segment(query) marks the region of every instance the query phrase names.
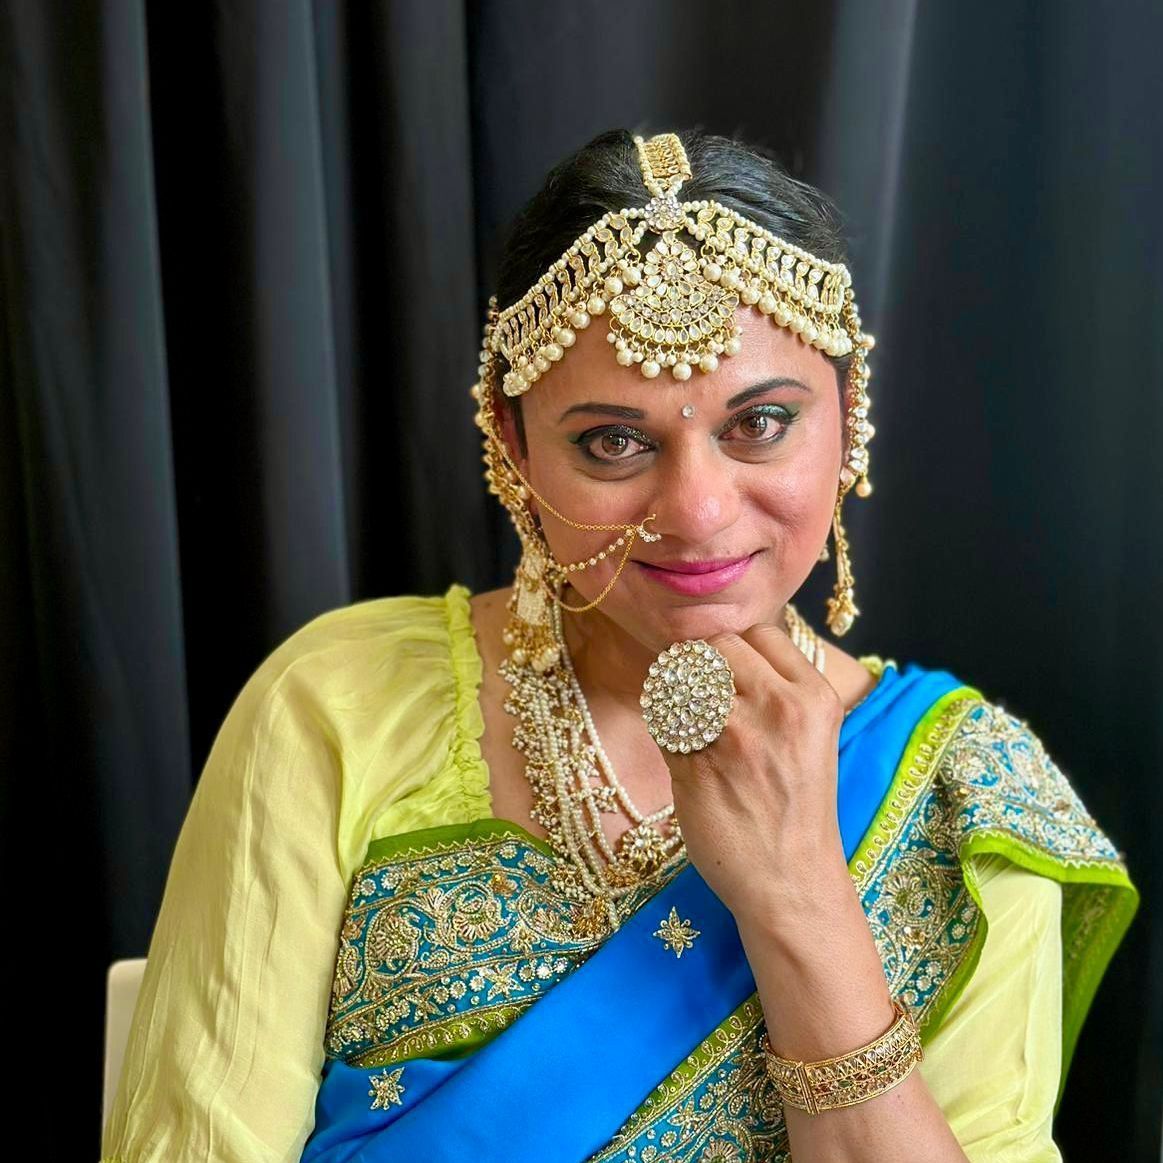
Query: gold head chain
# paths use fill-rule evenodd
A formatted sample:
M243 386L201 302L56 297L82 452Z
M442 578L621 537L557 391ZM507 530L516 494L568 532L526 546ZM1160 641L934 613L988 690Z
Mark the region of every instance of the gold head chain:
M560 648L550 631L549 602L580 613L602 602L622 572L637 538L652 542L662 536L645 528L654 513L635 524L578 523L563 515L534 489L509 454L498 424L496 392L522 396L576 343L576 333L600 316L608 316L608 339L618 363L652 380L666 369L676 381L716 371L720 359L740 352L742 331L734 319L738 304L749 305L830 357L850 356L846 415L848 454L841 472L833 523L837 549L837 589L827 603L828 626L837 637L847 632L857 614L839 509L852 486L860 497L870 496L867 443L876 431L869 421L867 352L875 345L873 335L863 333L847 267L819 259L715 200L679 201L678 192L692 171L679 136L666 132L648 139L634 138L645 186L651 196L645 205L606 213L587 229L518 301L501 311L491 297L484 328L478 382L470 389L479 406L474 419L484 434L485 480L509 512L523 547L510 607L513 617L505 634L514 662L543 671L560 662ZM528 505L530 497L554 517L579 530L618 531L619 536L594 556L574 563L555 560ZM620 552L617 570L596 599L584 606L567 606L559 596L570 576ZM647 230L658 238L644 260L638 246Z

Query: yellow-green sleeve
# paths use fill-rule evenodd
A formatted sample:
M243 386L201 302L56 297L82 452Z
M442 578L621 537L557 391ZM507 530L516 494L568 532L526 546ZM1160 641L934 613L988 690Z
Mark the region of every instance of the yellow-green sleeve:
M1061 887L1056 881L1017 866L1001 855L989 854L970 857L988 928L978 965L925 1048L925 1058L918 1068L971 1163L1060 1163L1061 1155L1052 1138L1052 1123L1062 1057L1062 992Z
M414 827L474 819L489 812L488 779L477 744L482 728L476 689L480 675L464 587L454 586L443 597L386 597L322 614L283 643L249 679L220 728L180 831L152 939L115 1101L102 1140L103 1159L126 1163L167 1160L249 1163L298 1160L310 1129L323 1060L323 1038L341 919L352 875L372 839Z

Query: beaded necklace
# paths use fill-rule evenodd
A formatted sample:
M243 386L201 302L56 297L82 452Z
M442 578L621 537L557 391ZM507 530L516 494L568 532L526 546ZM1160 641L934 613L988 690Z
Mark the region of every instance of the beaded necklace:
M512 745L526 757L526 774L535 795L530 817L545 828L550 845L560 858L550 875L553 888L573 903L573 924L579 936L601 938L618 928L646 897L653 894L687 859L673 803L644 816L626 791L600 741L565 640L560 603L553 602L551 618L554 639L561 649L561 664L539 673L530 665L516 666L509 657L500 664L499 672L512 687L503 708L516 717ZM785 622L794 645L823 673L824 645L790 603L785 606ZM601 824L602 813L623 812L632 824L612 846Z

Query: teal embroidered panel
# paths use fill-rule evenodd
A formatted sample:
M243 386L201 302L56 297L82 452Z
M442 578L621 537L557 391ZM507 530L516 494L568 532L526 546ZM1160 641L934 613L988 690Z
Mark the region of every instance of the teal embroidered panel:
M556 859L503 825L480 820L475 825L435 828L407 837L387 855L372 856L355 875L342 929L325 1044L327 1054L361 1066L377 1066L415 1057L438 1057L468 1052L500 1030L592 953L600 941L576 937L572 924L572 906L548 884Z

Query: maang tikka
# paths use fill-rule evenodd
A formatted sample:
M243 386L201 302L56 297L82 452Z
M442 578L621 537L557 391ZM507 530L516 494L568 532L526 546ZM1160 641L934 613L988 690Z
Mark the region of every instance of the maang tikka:
M830 357L850 356L845 395L848 452L840 476L832 526L836 547L837 578L825 619L835 637L847 633L857 615L846 534L841 521L842 500L853 486L860 497L870 496L867 443L876 432L869 419L867 351L875 345L873 336L863 332L847 267L819 259L713 199L679 203L678 191L692 172L680 138L668 133L634 140L649 200L644 206L606 213L585 231L520 300L500 312L494 296L489 301L474 397L480 406L474 418L484 434L485 479L510 514L523 548L509 603L510 621L503 635L513 663L543 672L559 663L561 651L553 630L552 603L578 613L598 606L618 579L638 538L651 542L662 536L647 528L653 513L637 524L585 524L568 519L536 492L510 456L500 430L496 391L512 397L526 393L576 342L576 333L604 314L610 322L607 337L618 363L653 379L666 370L678 381L717 370L720 359L739 352L742 330L734 319L739 303L753 307ZM557 562L529 505L532 498L544 511L574 528L619 534L593 556L574 563ZM594 600L583 606L565 606L560 594L572 575L609 558L619 558L613 577ZM648 230L658 238L644 259L638 245Z

